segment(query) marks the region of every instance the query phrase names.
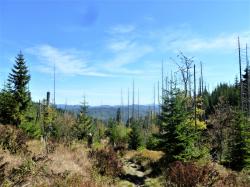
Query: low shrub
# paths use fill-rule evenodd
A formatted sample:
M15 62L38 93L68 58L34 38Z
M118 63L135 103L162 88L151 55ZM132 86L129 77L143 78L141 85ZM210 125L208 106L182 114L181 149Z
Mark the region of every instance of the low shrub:
M112 176L116 177L120 175L122 170L122 164L117 155L115 151L111 148L104 148L104 149L93 151L88 155L94 159L94 165L99 173L102 175Z
M40 138L42 134L40 124L38 123L33 122L35 121L28 122L30 121L26 121L19 126L25 133L26 131L26 135L27 133L29 137L38 139Z
M21 153L19 152L28 153L26 142L28 139L28 138L24 132L22 130L12 126L4 125L0 125L0 145L1 145L3 149L7 150L12 154Z
M219 179L219 174L218 172L213 165L209 165L209 164L202 166L198 166L197 164L190 162L184 163L179 161L175 161L169 165L169 168L166 174L167 179L167 183L170 183L179 186L193 187L198 185L205 186L213 186Z

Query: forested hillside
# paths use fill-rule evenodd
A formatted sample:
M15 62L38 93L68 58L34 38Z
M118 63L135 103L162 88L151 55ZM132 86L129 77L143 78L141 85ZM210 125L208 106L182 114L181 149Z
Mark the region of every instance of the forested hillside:
M88 111L88 113L91 117L103 120L103 121L107 121L111 118L115 118L116 117L116 113L118 109L122 110L123 115L122 117L122 121L125 122L128 118L128 106L124 106L120 105L116 106L111 106L105 105L107 106L89 106ZM138 109L139 109L139 116L143 117L147 115L149 111L153 109L154 106L152 105L139 105L139 108L138 108L138 105L135 105L136 110L135 115L138 115ZM60 109L69 111L70 112L79 113L80 109L80 105L57 105L56 107ZM129 107L130 115L132 115L132 110L133 106L131 104ZM159 106L157 104L155 107L157 111L159 110Z

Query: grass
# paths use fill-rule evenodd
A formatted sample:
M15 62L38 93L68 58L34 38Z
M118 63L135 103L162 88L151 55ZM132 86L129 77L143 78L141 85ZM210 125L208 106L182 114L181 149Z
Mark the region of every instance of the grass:
M90 158L88 158L88 148L86 148L86 145L78 142L74 142L69 146L65 146L62 144L56 144L54 151L46 155L45 152L44 145L41 141L37 140L30 140L26 142L28 151L28 153L18 154L10 154L8 150L4 150L0 147L0 157L3 157L0 164L3 163L8 162L8 164L4 171L5 179L3 186L14 186L18 185L25 186L39 186L43 187L58 186L70 186L89 187L110 186L114 183L113 179L103 177L98 175L99 174L92 169L92 163Z
M155 151L144 149L138 151L130 150L125 152L124 157L125 159L129 160L136 157L148 160L152 162L155 162L159 160L163 157L164 153L161 151Z

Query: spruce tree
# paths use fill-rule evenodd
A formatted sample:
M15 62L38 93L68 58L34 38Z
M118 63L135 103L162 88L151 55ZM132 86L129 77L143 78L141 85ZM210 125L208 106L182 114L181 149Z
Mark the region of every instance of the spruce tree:
M194 120L192 118L191 112L189 112L187 108L188 102L187 97L185 97L185 93L177 89L172 89L168 95L164 97L164 101L162 107L162 111L159 117L160 121L160 133L155 136L158 138L158 145L159 149L160 149L166 153L166 158L167 164L175 160L184 160L184 161L196 158L200 156L200 152L199 152L196 144L198 140L198 131L195 130Z
M142 144L142 140L139 124L135 121L133 121L131 127L131 131L129 135L129 148L135 150L137 150Z
M247 112L248 114L249 110L249 99L250 101L249 94L250 90L249 89L249 82L248 84L249 78L249 73L248 66L245 70L245 74L244 72L243 77L242 83L243 87L242 93L243 92L242 94L243 98L243 108L244 112Z
M164 100L162 107L162 111L160 117L159 116L160 122L160 133L158 136L159 140L159 144L158 147L164 151L166 153L167 157L167 161L169 162L174 160L174 156L179 155L184 148L181 144L182 143L178 136L177 126L184 120L185 116L185 112L181 106L180 100L177 97L177 93L173 93L172 90L168 97L165 97Z
M5 124L13 124L15 120L14 120L17 113L16 109L16 105L15 101L13 97L13 93L12 95L11 90L10 84L6 84L8 85L4 85L4 87L0 93L0 123Z
M228 142L228 150L227 159L229 163L229 166L233 169L239 171L244 168L245 162L244 164L245 157L247 153L246 147L246 143L244 139L244 132L247 122L246 124L246 119L243 114L243 113L239 111L235 111L234 114L234 118L232 122L231 129L230 138Z
M118 108L117 110L116 117L116 121L119 125L120 124L122 119L121 118L121 108Z
M248 169L249 171L250 169L250 118L246 119L245 118L245 123L244 123L242 135L243 135L244 143L244 152L245 150L244 154L245 152L244 159L244 167Z
M79 115L78 116L76 125L74 127L74 132L77 139L82 140L87 137L88 133L90 133L92 125L92 121L90 117L88 116L87 111L88 107L84 97L84 100L81 106Z
M21 52L17 55L15 63L11 73L9 74L8 81L9 89L13 97L13 98L15 105L13 109L14 109L16 113L14 115L13 121L14 125L20 125L24 117L24 115L28 108L31 100L30 93L28 89L28 84L30 80L30 77L23 54Z

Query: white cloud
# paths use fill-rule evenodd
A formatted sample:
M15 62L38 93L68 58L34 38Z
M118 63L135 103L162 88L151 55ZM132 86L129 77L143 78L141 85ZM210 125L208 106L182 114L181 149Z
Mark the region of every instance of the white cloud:
M41 72L52 73L54 64L55 63L57 72L67 75L109 76L113 76L117 77L122 76L129 76L133 75L137 76L158 74L158 65L161 64L161 59L165 57L166 58L173 57L173 52L182 51L191 55L197 56L201 53L212 52L220 53L231 52L237 49L237 37L240 36L242 43L242 45L250 41L250 31L235 33L228 33L220 34L208 37L202 36L195 33L186 25L183 25L177 28L167 28L159 30L155 29L150 30L135 30L135 27L130 25L121 25L112 27L113 33L108 33L110 34L103 46L100 54L105 54L97 57L91 55L97 51L92 51L90 54L85 51L66 49L63 50L49 45L40 45L29 49L29 52L36 56L40 59L40 64L36 66ZM151 65L145 65L146 60ZM124 33L133 32L129 34Z
M110 29L110 33L115 34L125 34L133 32L135 30L135 26L131 25L117 25L115 26Z
M39 71L47 73L51 73L55 64L56 72L59 73L67 75L79 75L98 76L107 76L107 74L102 73L96 70L93 67L89 66L89 64L86 57L81 54L85 54L84 52L71 49L72 50L61 50L57 48L53 47L49 45L40 45L26 50L30 53L34 55L40 59L40 64L36 66Z
M119 75L123 74L132 75L136 75L144 73L142 69L139 70L131 67L131 65L129 68L129 65L139 63L142 59L144 57L149 54L154 50L150 45L144 44L144 43L129 39L130 38L120 40L118 39L113 38L110 43L107 44L107 49L112 53L112 57L111 58L106 60L105 64L103 66L107 71L111 72L115 72L119 74Z
M224 52L233 50L237 48L237 37L239 36L243 42L249 42L250 40L250 31L246 32L235 33L219 34L216 36L210 37L200 36L191 32L187 32L184 30L178 30L174 31L168 31L164 33L157 37L162 37L161 47L166 50L171 51L178 51L180 50L186 52L196 52L213 51L217 51Z
M134 44L135 43L130 40L123 39L123 40L116 41L112 41L108 44L108 48L112 50L114 52L118 52L129 48L133 46Z
M117 68L122 67L129 64L136 63L141 59L139 58L141 58L150 53L154 50L153 49L151 46L145 45L134 44L134 45L123 50L115 53L114 57L106 63L106 66L111 67L113 67Z

